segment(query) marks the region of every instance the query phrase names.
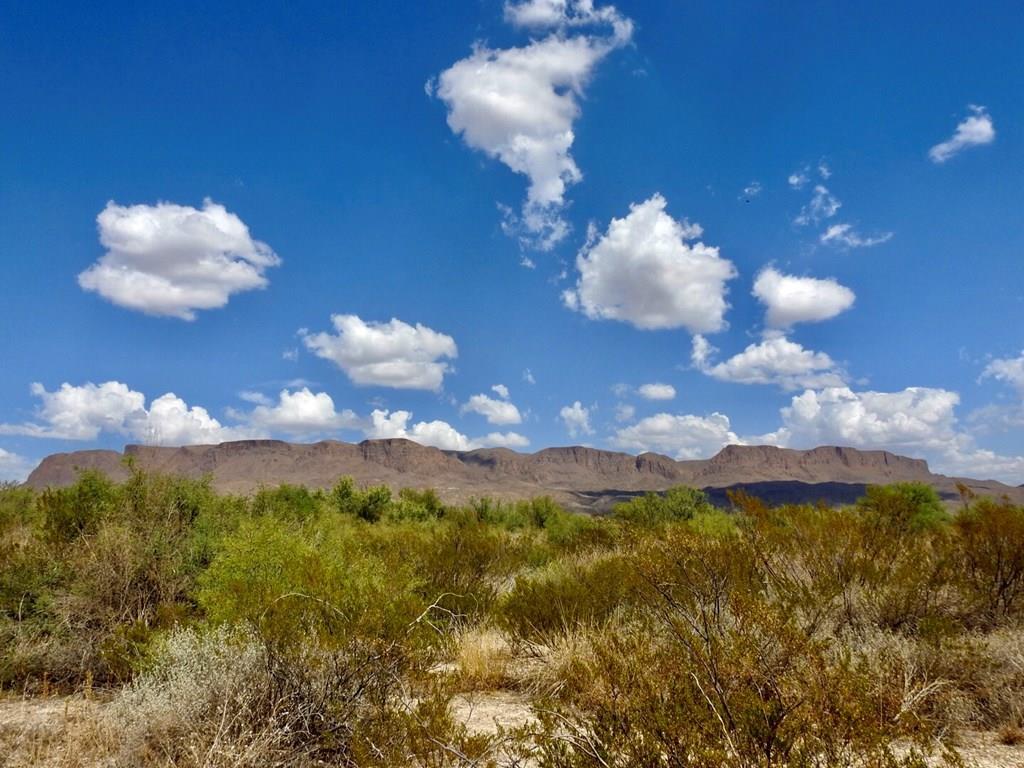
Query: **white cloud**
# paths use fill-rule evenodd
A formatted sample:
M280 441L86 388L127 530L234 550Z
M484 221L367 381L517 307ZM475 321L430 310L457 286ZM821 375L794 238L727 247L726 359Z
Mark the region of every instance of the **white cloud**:
M0 450L0 482L23 482L33 468L35 463L17 454L1 449Z
M127 423L129 434L147 444L168 445L208 444L248 438L262 433L243 427L227 427L211 416L205 408L198 406L190 406L183 400L172 393L167 393L153 400L147 413L141 418L130 417Z
M720 257L718 248L685 241L700 235L700 227L675 220L665 212L666 200L658 193L645 202L631 205L627 217L612 220L605 234L582 249L576 260L579 276L575 288L563 292L563 300L568 308L582 312L592 319L622 320L642 329L686 328L695 333L719 331L725 326L724 314L729 305L725 301L726 282L737 274L731 262Z
M457 357L457 348L454 340L449 336L417 323L413 326L394 318L387 322L365 322L356 315L338 315L331 317L336 334L324 332L312 334L300 330L305 346L317 356L335 363L356 385L373 385L404 389L439 390L450 367L443 359Z
M744 384L776 385L785 390L839 386L845 384L845 375L835 362L825 353L806 349L777 332L768 332L760 342L747 346L745 350L723 362L711 365L710 358L714 350L701 335L694 338L691 358L696 368L706 375L722 381Z
M676 394L676 390L671 384L657 383L649 383L640 386L638 389L638 394L645 399L650 400L670 400L675 398Z
M823 160L818 162L817 169L819 174L822 178L826 180L830 178L832 174L832 172L830 168L826 162Z
M518 448L528 447L530 443L529 439L520 434L511 431L506 433L493 432L477 440L479 447L493 447Z
M847 387L831 387L818 391L808 390L792 399L791 404L780 411L790 444L806 446L831 444L891 449L942 449L955 435L955 407L960 402L957 392L936 388L912 387L897 392L853 391Z
M239 398L246 402L258 405L271 405L273 401L261 392L248 390L244 390L238 393Z
M529 367L523 371L522 377L525 382L532 385L536 385L536 380Z
M942 164L966 148L984 145L992 143L995 138L995 129L991 118L984 106L969 105L970 114L958 124L953 135L949 139L934 146L929 150L929 157L934 163Z
M808 183L809 179L806 168L788 175L787 181L790 187L794 189L801 189Z
M546 250L555 246L570 230L561 214L567 187L581 180L582 174L570 153L574 138L573 125L580 113L579 101L597 63L615 48L629 42L633 24L619 15L612 6L597 10L589 0L562 2L533 0L505 5L506 17L515 24L535 29L556 28L549 36L519 48L496 50L477 43L468 57L455 63L427 88L446 104L448 126L469 145L498 160L515 172L526 176L530 183L520 217L507 210L503 227L509 233L520 233L523 244ZM567 36L564 30L599 23L611 24L610 36L582 34Z
M752 199L758 196L763 191L763 187L759 181L754 180L742 189L739 199Z
M701 335L697 334L692 339L691 361L694 367L699 370L703 370L710 363L710 359L718 349L712 345Z
M753 294L766 308L766 325L776 328L786 328L801 322L816 322L832 318L851 307L855 300L855 293L832 278L822 279L782 274L772 267L767 267L758 274L753 287Z
M861 235L848 223L840 223L829 226L820 237L820 241L826 244L830 243L837 244L852 248L863 247L872 247L889 241L893 237L893 232L885 232L875 236L867 237Z
M399 438L409 439L424 445L436 447L445 450L470 450L470 440L444 421L418 422L410 428L408 424L412 416L411 412L402 410L391 412L384 410L374 410L371 415L372 426L367 430L367 437L372 439Z
M570 436L574 438L581 434L586 435L593 434L594 431L590 423L590 409L582 406L581 402L577 400L572 405L568 405L561 408L559 414L560 418L564 424Z
M707 416L679 415L660 413L643 419L631 426L619 429L612 438L613 444L624 450L639 452L647 451L665 454L677 459L696 459L710 457L729 444L741 444L741 439L732 431L729 418L725 415L717 412Z
M629 404L619 403L615 407L615 419L619 422L627 422L632 420L635 416L636 411L635 407Z
M108 250L99 260L77 276L83 290L95 292L114 304L148 314L194 320L196 310L224 307L232 294L265 287L268 283L264 271L280 264L280 259L267 244L251 239L248 228L238 216L207 198L202 209L162 202L155 205L120 206L110 201L97 218L100 242Z
M30 393L41 400L41 405L37 408L36 421L16 425L0 423L0 434L18 434L32 437L77 440L93 440L102 432L126 432L125 423L134 414L145 413L145 397L142 393L133 391L125 384L113 380L97 385L90 382L80 387L65 383L56 391L48 392L41 383L32 383Z
M981 379L991 378L1009 385L1016 389L1019 395L1024 399L1024 350L1019 357L1013 358L997 358L990 361L986 366L981 375Z
M935 471L976 477L997 479L1017 485L1024 479L1024 456L1003 456L977 446L971 436L959 429L955 409L960 400L958 393L940 388L910 387L896 392L853 391L846 387L835 387L817 391L809 390L792 398L791 404L781 410L783 426L774 436L774 441L791 447L804 448L828 444L870 449L881 449L927 458Z
M309 389L305 387L292 392L287 389L280 390L277 405L265 398L248 414L231 413L235 416L246 421L256 429L299 437L316 435L341 429L356 429L362 426L361 421L352 410L337 411L333 399L325 392L314 393Z
M0 424L0 434L18 434L32 437L74 440L94 440L102 433L120 434L147 444L174 445L223 442L253 436L249 429L224 426L201 407L189 405L172 393L167 393L153 400L147 410L145 395L116 380L97 385L92 383L76 386L66 383L51 393L38 383L32 385L31 393L42 401L34 422L19 424Z
M447 450L465 451L483 447L525 447L530 443L527 438L514 432L502 433L494 432L480 438L472 439L461 433L445 421L418 422L409 427L412 413L404 410L390 412L386 410L374 410L371 414L371 423L366 432L367 437L373 439L396 438L405 438L421 444Z
M842 204L824 185L815 185L811 201L802 208L794 223L801 226L816 224L825 219L833 217L838 211Z
M484 394L477 394L470 397L468 401L461 408L462 413L472 412L484 416L489 423L497 425L518 424L522 422L522 417L517 407L512 403L505 400L492 398Z
M1024 350L1018 357L998 358L989 361L979 378L980 381L990 378L1012 387L1019 398L1016 402L999 404L993 403L977 409L969 415L968 420L977 433L1017 430L1024 427Z
M595 9L593 0L524 0L520 2L505 1L504 8L505 19L514 26L535 30L549 28L560 29L607 24L612 26L614 38L625 42L631 38L633 26L631 20L622 16L613 5Z
M503 399L507 399L511 396L509 390L504 384L495 384L490 389Z

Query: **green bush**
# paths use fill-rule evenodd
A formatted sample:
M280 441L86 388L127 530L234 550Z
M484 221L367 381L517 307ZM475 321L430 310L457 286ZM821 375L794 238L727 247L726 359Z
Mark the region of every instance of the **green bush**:
M663 494L649 493L615 506L614 513L618 519L628 524L645 527L655 527L675 522L688 521L699 515L706 515L714 511L706 496L702 491L684 486L679 486L670 489Z
M609 619L616 611L629 605L637 587L637 577L630 560L622 553L604 553L577 558L557 560L536 572L517 577L511 591L503 597L498 607L499 624L515 638L526 643L547 644L554 635L579 627L597 625Z
M277 645L290 645L314 636L322 641L342 643L355 636L398 637L424 606L413 592L415 581L408 569L384 568L381 560L358 545L354 529L347 525L319 526L310 531L274 518L259 518L246 522L223 542L220 552L199 579L198 603L212 622L247 623Z

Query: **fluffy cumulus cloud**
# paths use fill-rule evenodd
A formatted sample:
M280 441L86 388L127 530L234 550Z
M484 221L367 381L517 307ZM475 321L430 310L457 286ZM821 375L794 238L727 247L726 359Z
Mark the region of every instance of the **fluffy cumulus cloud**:
M1 449L0 450L0 482L20 482L24 480L32 470L34 463L27 459L17 454Z
M766 308L765 324L774 328L787 328L797 323L822 321L834 317L853 306L855 293L832 278L822 279L786 275L771 267L762 270L756 278L752 293Z
M372 412L369 426L366 431L366 436L371 439L400 438L408 439L421 444L447 450L463 451L486 447L502 447L517 448L529 445L529 439L514 432L502 433L495 432L479 438L469 438L444 421L438 420L427 422L421 421L411 425L412 413L404 410L392 411L378 409Z
M353 411L346 409L338 412L330 395L325 392L314 393L307 386L293 391L284 388L279 394L277 404L262 396L258 400L251 398L258 404L248 413L231 412L233 416L249 423L255 430L295 437L307 437L344 429L356 429L362 427L362 422Z
M633 26L631 20L621 15L614 6L595 7L593 0L524 0L520 3L507 0L504 6L505 19L512 25L532 30L557 29L562 30L608 24L611 28L615 39L625 42L631 38Z
M990 361L983 371L981 379L991 378L1009 385L1015 389L1020 396L1024 399L1024 350L1018 357L1002 358L997 358Z
M337 365L356 385L372 385L404 389L439 390L451 365L444 360L457 357L457 346L451 336L435 331L418 323L414 326L394 318L387 322L367 322L355 315L338 315L331 317L335 333L322 332L318 333L300 332L305 346L316 355Z
M960 401L957 392L937 388L911 387L898 392L854 391L847 387L831 387L817 391L809 390L793 398L790 405L781 410L783 425L788 443L803 446L833 444L863 447L899 449L941 448L955 436L955 408Z
M33 384L31 391L41 401L35 420L19 424L0 424L0 434L16 434L34 437L74 440L94 440L102 433L120 434L147 444L172 445L215 443L253 436L253 431L245 427L225 427L204 408L190 405L172 393L167 393L153 400L147 409L145 394L130 389L125 383L111 381L100 384L87 383L78 387L65 382L58 390L49 392L40 384Z
M794 223L800 226L806 226L818 223L835 215L843 204L823 185L819 184L814 187L811 199L801 210Z
M611 442L621 449L633 452L654 452L668 455L678 459L695 459L711 457L727 444L739 444L743 442L732 430L729 418L723 414L715 412L707 416L699 416L690 414L680 415L661 413L642 419L633 425L616 430Z
M965 149L992 143L996 135L993 122L985 107L976 105L969 105L969 114L957 125L953 135L947 140L937 144L929 150L929 157L935 164L942 164Z
M520 231L524 244L548 250L567 235L568 225L561 215L567 187L583 177L570 152L574 139L573 125L580 113L579 101L598 62L615 48L629 42L633 25L610 6L597 10L590 0L536 0L505 5L506 16L513 24L536 30L551 30L549 35L522 47L496 50L477 43L471 54L444 71L430 89L446 104L448 127L474 149L479 150L529 179L527 198L519 218L506 212L507 231ZM608 34L583 31L569 35L569 31L596 25L611 25Z
M979 381L990 379L1006 384L1014 390L1017 396L1016 401L989 404L976 410L969 415L968 419L975 432L1000 432L1024 428L1024 350L1018 357L996 358L988 362L981 375Z
M224 307L232 294L266 287L265 271L281 262L268 245L252 238L245 223L223 206L206 199L201 209L169 203L123 206L110 201L97 218L100 242L108 250L100 259L77 277L82 289L97 293L114 304L148 314L194 320L196 311Z
M821 235L819 240L823 243L844 246L848 248L872 247L889 241L893 237L893 232L885 232L871 236L862 236L850 223L840 223L829 226Z
M744 384L774 385L788 391L804 388L817 388L844 385L846 375L827 353L810 351L776 331L766 333L761 341L749 345L741 352L722 362L714 363L710 360L715 351L702 336L694 337L691 358L694 367L706 375L722 381Z
M686 328L695 333L715 332L725 327L726 283L737 274L731 262L720 257L718 248L691 241L703 233L699 226L673 219L665 210L667 201L659 193L644 202L632 205L626 217L612 220L605 234L597 238L596 232L575 260L579 275L575 288L563 292L563 303L591 318L623 321L642 329Z
M817 391L809 390L792 398L791 404L781 410L782 428L766 441L799 448L830 444L872 449L884 449L928 459L935 470L948 473L997 479L1016 484L1024 479L1024 456L1006 456L978 447L971 435L960 428L955 411L960 399L958 393L940 388L910 387L896 392L854 391L847 387L832 387Z
M650 383L639 386L637 392L643 399L661 401L674 399L676 395L676 390L671 384L657 383Z
M582 405L580 401L575 401L573 404L565 406L560 409L559 416L571 437L576 437L582 435L590 435L594 433L593 429L590 422L590 409Z
M507 400L492 398L485 394L477 394L470 397L460 410L464 413L471 412L484 416L489 423L497 425L518 424L522 422L522 418L519 409L512 403Z

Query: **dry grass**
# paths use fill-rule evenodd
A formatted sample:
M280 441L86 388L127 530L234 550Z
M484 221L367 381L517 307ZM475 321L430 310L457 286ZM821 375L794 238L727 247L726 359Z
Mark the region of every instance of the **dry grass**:
M488 626L476 626L463 631L456 640L455 657L454 662L460 690L466 691L483 691L504 689L514 685L512 649L505 637L495 628Z
M1024 743L1024 729L1017 726L1009 725L1002 728L998 733L998 742L1007 746L1016 746Z
M96 768L114 765L119 743L119 734L104 714L103 704L75 697L0 700L0 763L6 768L26 768L30 766L48 768Z

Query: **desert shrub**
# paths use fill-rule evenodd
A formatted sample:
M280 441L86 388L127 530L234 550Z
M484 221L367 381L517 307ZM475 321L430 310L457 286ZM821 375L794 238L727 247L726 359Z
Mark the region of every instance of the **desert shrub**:
M12 482L0 481L0 534L6 538L9 531L15 527L31 525L36 519L36 492L32 489Z
M557 635L577 626L591 626L603 622L619 609L628 607L638 579L631 563L622 553L596 553L556 560L537 571L518 576L511 591L504 595L497 609L499 623L517 641L532 644L548 644Z
M962 659L961 674L958 678L961 691L974 707L971 725L979 728L1014 727L1024 728L1024 629L1000 629L982 637L975 644L975 651L968 659Z
M410 553L417 573L421 575L420 591L424 598L437 601L456 621L476 620L488 614L506 579L528 559L531 543L528 538L513 534L504 528L491 526L479 521L471 510L449 510L444 521L419 540L416 550Z
M316 637L319 642L343 644L354 637L400 637L425 605L415 592L416 580L408 564L403 568L392 562L387 569L379 558L359 544L357 529L348 524L321 524L308 529L275 518L257 518L243 523L236 532L224 539L220 552L199 579L198 601L208 618L216 623L245 623L257 629L269 641L283 648Z
M45 537L54 544L69 543L82 534L94 532L103 516L116 504L115 493L116 487L104 474L94 471L83 471L73 485L65 488L48 488L39 495L38 501Z
M313 519L319 512L319 500L316 494L301 486L283 484L270 488L260 488L253 496L251 502L251 511L253 515L262 516L271 516L281 519L301 522Z
M979 616L983 624L993 625L1019 613L1024 593L1024 508L1012 505L1007 501L995 501L983 498L961 513L955 521L957 535L957 574L973 614Z
M903 534L937 527L947 522L949 517L936 491L926 484L913 482L904 482L892 484L867 487L864 497L857 502L857 508L877 525L895 534Z
M0 653L0 677L11 682L45 677L52 682L73 687L87 678L100 685L126 681L144 654L152 630L188 615L188 595L201 562L194 556L192 525L203 507L214 497L206 482L142 474L134 470L129 480L119 486L94 473L83 473L72 487L39 494L37 518L32 528L23 527L21 538L6 567L0 567L0 612L13 620L1 630L9 636L11 653Z
M901 522L858 508L833 509L824 506L788 505L772 508L744 494L732 495L739 512L737 523L742 537L760 561L776 598L788 601L789 609L831 628L836 634L846 630L859 632L875 627L911 632L957 631L959 597L952 581L954 562L949 527L944 525L920 528Z
M368 522L377 522L389 509L392 505L392 492L387 486L372 486L362 489L356 487L351 477L343 477L337 482L328 495L331 505L335 511L341 514L354 516Z
M547 528L550 523L566 518L566 511L549 496L543 496L515 502L513 506L516 512L526 520L528 525L537 528Z
M543 526L547 541L558 553L570 553L596 549L609 549L617 542L616 530L606 519L598 518L583 514L560 510L555 514L547 517Z
M334 649L303 641L282 655L250 626L221 627L207 631L174 630L159 645L150 665L114 702L109 716L121 734L121 760L126 764L192 766L338 765L389 766L408 764L431 766L465 765L470 758L483 766L490 740L472 736L452 721L448 708L451 690L433 683L412 694L403 681L408 658L399 644L362 639Z
M436 520L444 515L444 507L436 492L432 489L420 490L409 488L402 488L399 493L398 501L389 505L384 514L388 521L405 521L426 522Z
M670 523L690 520L699 515L712 512L713 508L702 491L684 486L679 486L670 489L663 494L649 493L626 502L616 505L614 512L616 518L628 524L647 527L653 527Z
M567 679L541 741L544 765L616 765L848 765L896 763L890 748L895 737L914 732L904 720L889 685L878 685L867 658L840 652L808 617L793 614L775 595L755 553L742 539L700 535L682 525L669 528L663 541L650 541L634 554L645 585L633 622L595 632L590 643L590 661Z

